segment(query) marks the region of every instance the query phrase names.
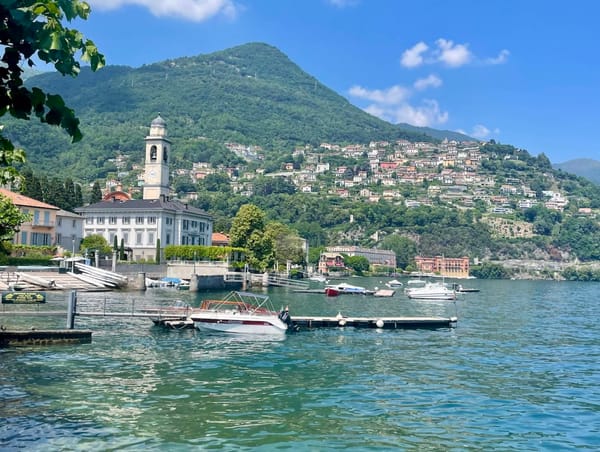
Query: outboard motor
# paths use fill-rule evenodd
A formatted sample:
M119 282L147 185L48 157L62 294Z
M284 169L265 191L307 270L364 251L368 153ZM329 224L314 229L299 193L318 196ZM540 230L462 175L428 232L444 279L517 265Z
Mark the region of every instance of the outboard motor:
M288 307L286 305L285 309L282 309L278 315L279 319L289 327L293 326L292 325L292 321L290 316Z

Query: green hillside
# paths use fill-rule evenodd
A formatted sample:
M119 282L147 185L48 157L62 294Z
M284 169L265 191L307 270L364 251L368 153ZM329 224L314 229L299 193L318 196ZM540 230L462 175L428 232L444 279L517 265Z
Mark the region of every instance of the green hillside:
M575 159L562 163L553 165L554 168L583 177L599 185L600 185L600 161L589 159Z
M92 179L103 176L113 168L105 161L121 151L141 160L143 140L150 120L159 112L168 120L175 159L197 160L209 145L213 152L226 152L218 146L227 141L259 145L268 151L290 151L294 144L318 144L324 141L338 143L368 142L373 139L388 140L403 138L431 142L432 137L424 134L434 130L410 127L410 130L385 122L361 110L305 72L274 47L259 43L253 43L210 54L165 61L137 68L109 66L95 73L84 69L77 78L66 78L52 72L30 78L27 83L61 95L80 118L84 140L72 146L63 132L31 122L8 121L6 132L16 142L25 148L35 169L49 172L60 171L78 179Z

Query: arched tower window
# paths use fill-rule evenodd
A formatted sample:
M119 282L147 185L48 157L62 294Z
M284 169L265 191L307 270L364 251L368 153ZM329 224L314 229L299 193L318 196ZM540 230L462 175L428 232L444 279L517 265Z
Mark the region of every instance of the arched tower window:
M150 150L150 158L152 161L156 161L157 159L157 150L156 146L153 145Z
M166 162L167 162L168 158L167 153L167 147L163 147L163 161Z

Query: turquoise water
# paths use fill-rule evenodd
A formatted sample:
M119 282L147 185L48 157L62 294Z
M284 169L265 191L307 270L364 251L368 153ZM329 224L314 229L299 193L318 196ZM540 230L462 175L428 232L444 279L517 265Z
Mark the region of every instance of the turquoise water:
M193 330L164 330L145 320L77 317L77 327L93 329L92 344L0 350L0 450L263 450L284 449L305 450L597 450L600 446L600 283L509 281L471 281L466 286L480 288L482 292L462 295L456 303L412 301L400 294L388 299L347 295L335 298L271 288L268 292L277 307L288 304L292 315L431 315L459 315L457 329L407 330L321 329L290 334L282 340L207 335ZM111 309L165 304L178 297L195 304L208 295L155 289L144 294L79 294L79 306ZM65 318L0 319L7 326L52 324L64 328ZM352 284L383 287L384 279L351 279ZM65 295L53 295L45 308L66 306Z

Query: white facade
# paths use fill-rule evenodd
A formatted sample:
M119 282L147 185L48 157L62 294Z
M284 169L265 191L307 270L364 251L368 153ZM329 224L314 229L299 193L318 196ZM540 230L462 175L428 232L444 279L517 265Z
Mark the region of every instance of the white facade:
M134 260L147 259L154 259L159 239L161 249L168 245L201 245L210 246L212 242L212 217L204 211L169 197L169 168L170 142L167 138L166 122L159 116L152 121L149 135L145 138L146 144L143 200L122 200L115 197L78 209L84 217L83 230L83 237L96 234L103 236L111 246L117 241L117 246L124 245L129 251Z
M74 213L63 210L59 210L56 215L55 239L54 243L66 250L73 251L79 250L79 246L83 237L83 224L84 220L82 216Z
M85 218L84 225L84 237L95 234L102 235L112 246L116 236L118 247L123 240L124 247L132 249L133 260L154 258L158 238L162 249L168 245L211 245L212 231L212 218L205 212L176 200L155 200L105 201L91 205L82 209Z

